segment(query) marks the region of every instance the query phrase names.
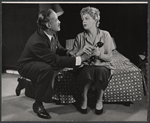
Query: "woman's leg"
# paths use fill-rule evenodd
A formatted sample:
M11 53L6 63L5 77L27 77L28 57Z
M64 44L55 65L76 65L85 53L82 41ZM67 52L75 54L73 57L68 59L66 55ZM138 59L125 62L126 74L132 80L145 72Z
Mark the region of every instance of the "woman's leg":
M97 92L97 96L96 109L99 110L103 108L103 95L104 91L102 90L100 82L97 82L95 86L96 86Z
M82 109L86 109L87 107L87 94L90 87L92 83L92 81L91 80L87 80L86 79L87 83L84 88L82 95L82 102L81 107Z
M105 67L97 67L95 70L95 79L96 77L95 81L95 83L96 81L95 86L97 90L97 96L96 109L99 110L103 108L103 94L105 89L107 88L108 84L108 79L110 75L110 70Z

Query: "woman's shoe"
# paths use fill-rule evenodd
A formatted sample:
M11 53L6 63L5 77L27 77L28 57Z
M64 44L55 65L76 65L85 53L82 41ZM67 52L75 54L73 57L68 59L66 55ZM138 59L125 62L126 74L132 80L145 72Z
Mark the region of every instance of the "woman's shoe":
M100 115L103 113L103 108L99 110L97 109L95 109L95 114Z
M87 114L87 105L85 106L85 103L84 102L86 101L83 98L81 99L82 101L80 102L80 107L79 107L79 110L82 114ZM85 109L80 108L83 106L86 107ZM86 103L87 103L87 102ZM83 104L84 104L84 105Z
M80 106L80 112L83 114L87 114L87 107L86 109L82 109Z

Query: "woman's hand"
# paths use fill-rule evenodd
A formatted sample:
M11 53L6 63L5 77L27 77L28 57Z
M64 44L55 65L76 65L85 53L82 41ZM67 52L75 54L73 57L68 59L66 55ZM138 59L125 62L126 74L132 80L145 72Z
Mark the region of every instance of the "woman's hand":
M101 58L102 55L103 57L104 53L104 46L103 46L99 49L100 51L99 59L100 58Z
M93 51L93 55L94 55L100 58L100 56L104 54L104 47L98 48L99 47L95 47Z
M82 50L82 52L87 54L90 55L92 54L93 50L93 46L87 45L86 44Z
M93 51L93 55L98 57L98 55L99 57L101 53L98 47L95 47Z
M94 55L97 56L98 59L102 59L101 60L110 62L112 59L112 52L109 53L105 53L104 47L101 47L101 48L94 50L96 51L92 54L96 54Z
M80 56L84 54L84 53L88 55L90 55L94 52L92 52L93 50L93 46L85 45L81 50L76 53L76 56Z

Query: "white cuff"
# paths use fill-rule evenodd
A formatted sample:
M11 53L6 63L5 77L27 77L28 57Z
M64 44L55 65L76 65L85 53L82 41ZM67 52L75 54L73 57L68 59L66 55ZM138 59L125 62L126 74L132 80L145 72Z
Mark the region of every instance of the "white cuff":
M81 61L82 63L81 58L82 57L78 56L76 58L76 64L74 65L78 66L81 65Z

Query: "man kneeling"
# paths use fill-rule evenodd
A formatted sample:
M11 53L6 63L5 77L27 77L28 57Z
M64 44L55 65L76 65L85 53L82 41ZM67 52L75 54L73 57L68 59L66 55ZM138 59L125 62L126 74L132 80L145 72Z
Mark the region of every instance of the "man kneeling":
M20 75L31 80L35 90L31 90L31 92L34 91L34 96L35 101L33 105L33 110L39 117L48 119L52 117L49 114L45 109L42 102L49 103L52 101L52 80L55 69L67 67L74 68L75 66L79 66L84 61L92 57L86 54L85 55L81 57L79 56L77 57L61 56L56 53L60 52L66 54L67 50L62 47L59 42L56 33L58 31L60 31L60 22L56 13L51 9L47 9L45 10L40 12L37 21L38 28L37 29L30 37L27 42L25 47L17 63L17 68ZM26 86L25 81L23 82L19 82L17 87L16 90L16 95L19 96L22 89L25 88L25 90L30 89L29 86Z

